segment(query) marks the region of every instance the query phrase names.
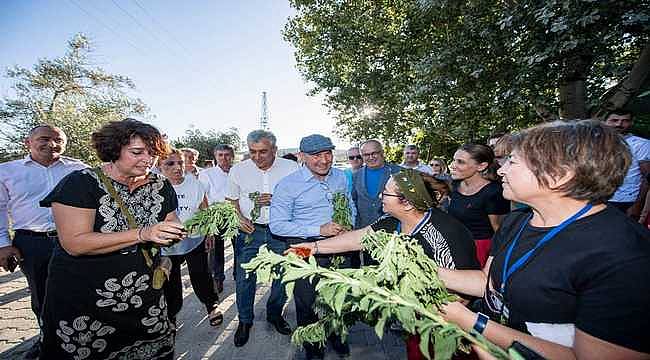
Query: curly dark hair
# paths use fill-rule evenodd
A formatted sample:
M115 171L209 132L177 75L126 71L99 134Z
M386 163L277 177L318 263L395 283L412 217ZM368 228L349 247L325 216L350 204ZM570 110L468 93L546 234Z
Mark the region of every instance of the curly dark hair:
M124 146L128 145L133 137L140 137L146 145L151 156L160 156L169 152L169 148L158 129L151 125L131 118L127 118L121 121L113 121L106 124L97 131L93 133L91 139L92 145L100 159L105 162L111 162L119 159L121 150Z

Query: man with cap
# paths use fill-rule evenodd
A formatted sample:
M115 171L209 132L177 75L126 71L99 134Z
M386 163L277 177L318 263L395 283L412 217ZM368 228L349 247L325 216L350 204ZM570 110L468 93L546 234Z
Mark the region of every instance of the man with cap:
M284 177L299 168L295 162L277 157L276 137L270 131L254 130L247 137L250 158L234 165L230 170L225 198L233 203L239 213L240 221L240 233L235 242L236 265L236 300L239 322L234 338L234 346L241 347L247 343L254 318L254 307L256 288L256 274L246 274L241 265L247 263L256 256L260 247L265 244L271 250L279 254L283 253L287 246L285 242L272 238L269 228L269 209L275 185ZM282 312L287 299L284 287L279 280L275 280L272 285L266 312L267 320L280 333L286 335L291 334L291 328L282 317Z
M351 222L353 223L356 215L356 210L353 203L344 172L332 167L334 146L329 138L318 134L314 134L303 138L300 143L300 148L304 161L304 166L280 181L276 187L270 209L270 229L275 236L284 238L288 243L313 242L342 233L347 230L341 225L333 222L334 198L338 192L347 198ZM295 282L294 293L298 326L304 326L315 322L319 319L312 309L316 295L315 288L317 281L299 280ZM307 359L322 358L325 350L316 344L304 343ZM349 354L349 347L336 339L332 339L335 350L340 354ZM329 266L331 262L331 255L315 255L319 266Z

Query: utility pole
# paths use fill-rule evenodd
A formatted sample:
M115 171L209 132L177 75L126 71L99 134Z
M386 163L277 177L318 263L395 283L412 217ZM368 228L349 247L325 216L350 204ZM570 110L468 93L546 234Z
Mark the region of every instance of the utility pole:
M264 130L268 130L269 128L268 121L269 123L269 117L267 101L267 94L266 92L262 92L261 114L260 117L260 128Z

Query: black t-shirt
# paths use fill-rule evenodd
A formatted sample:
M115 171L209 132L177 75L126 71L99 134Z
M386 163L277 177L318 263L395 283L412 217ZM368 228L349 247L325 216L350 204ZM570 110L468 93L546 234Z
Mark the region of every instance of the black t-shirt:
M508 326L541 338L547 338L551 334L565 345L571 346L574 327L592 336L627 348L646 353L650 352L647 325L650 321L650 232L614 208L609 207L604 210L574 222L537 250L525 264L508 279L505 298L509 314ZM500 288L507 249L531 210L522 208L507 216L493 240L492 253L493 258L484 303L485 310L493 320L499 319L498 304L492 290ZM527 225L513 251L509 263L509 267L535 245L551 229L534 227Z
M39 204L43 207L50 207L53 202L79 208L96 209L93 231L105 233L125 231L129 229L128 221L92 169L82 169L71 173L64 177L50 193ZM152 225L164 220L168 214L175 211L178 205L176 194L170 182L162 176L151 173L149 177L150 182L137 188L131 192L126 185L110 180L126 206L134 217L137 225Z
M475 254L475 245L471 234L460 222L438 209L434 208L424 216L426 217L414 231L411 237L417 240L423 248L426 255L435 261L437 265L443 268L454 269L479 269L480 267ZM375 231L382 230L391 233L397 231L399 220L389 215L385 215L369 226Z
M450 195L450 203L448 209L448 213L453 216L466 226L471 232L474 239L484 239L491 238L494 234L488 215L500 215L507 214L510 210L510 202L503 198L501 185L498 181L493 181L481 188L477 193L467 196L458 192L459 182L454 182L452 187L453 189Z

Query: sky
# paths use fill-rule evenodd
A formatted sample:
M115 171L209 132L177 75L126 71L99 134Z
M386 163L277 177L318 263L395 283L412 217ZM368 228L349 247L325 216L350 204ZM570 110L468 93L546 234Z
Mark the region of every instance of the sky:
M282 30L293 11L286 0L244 0L240 1L208 0L185 1L171 0L0 0L0 96L12 96L11 81L5 77L5 69L15 65L31 68L39 58L54 58L64 55L68 41L77 33L83 33L90 37L94 47L93 62L107 72L131 77L137 88L131 95L142 99L155 117L151 122L172 138L179 138L187 128L222 131L235 126L243 139L249 131L259 128L262 92L267 91L270 129L275 133L280 148L295 148L303 136L318 133L331 137L340 150L349 144L333 134L334 120L323 105L321 97L310 97L305 94L310 88L295 67L294 50L282 37Z

